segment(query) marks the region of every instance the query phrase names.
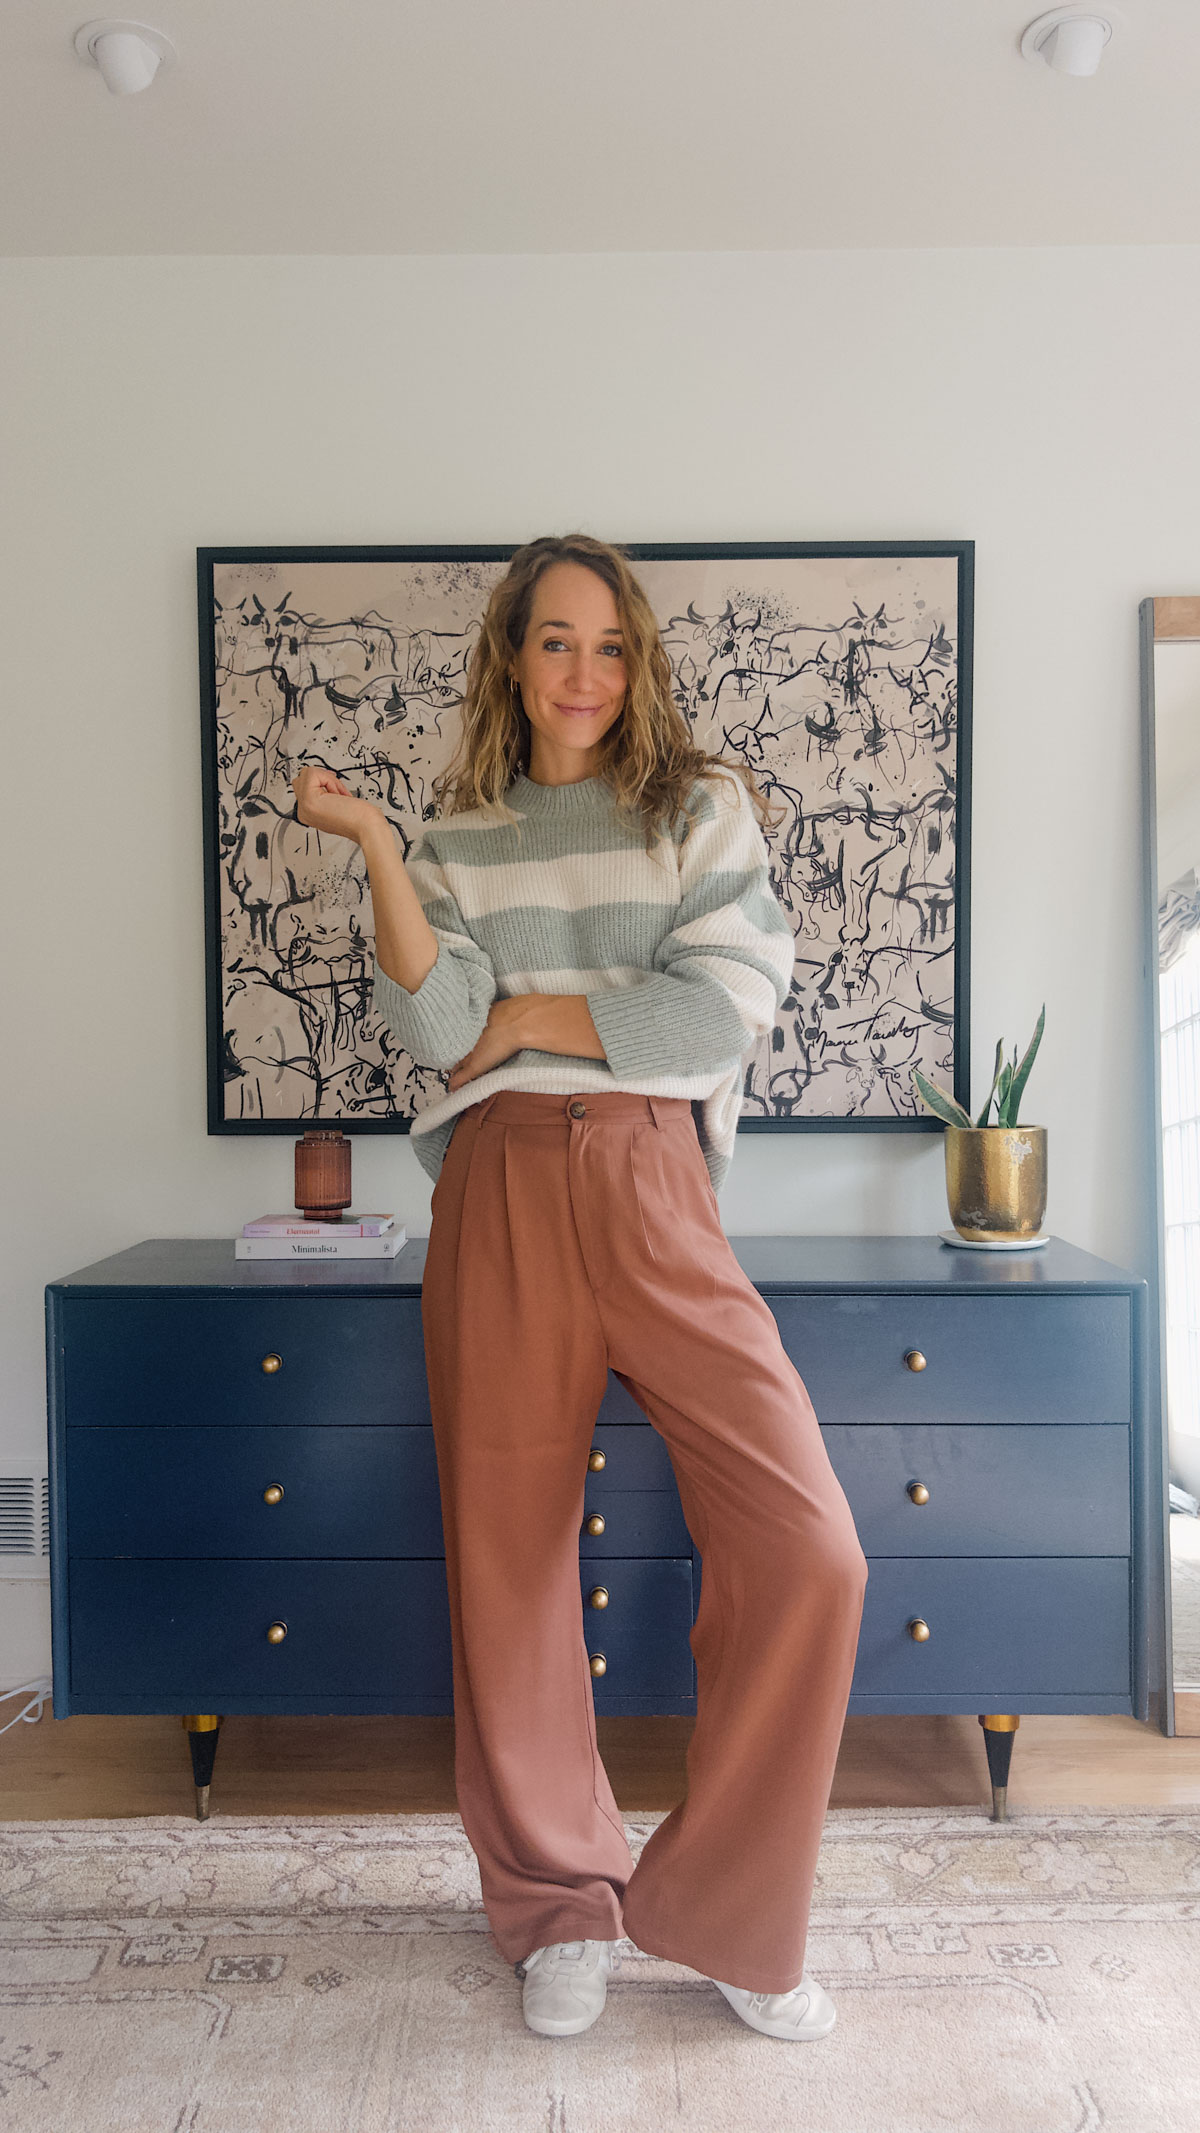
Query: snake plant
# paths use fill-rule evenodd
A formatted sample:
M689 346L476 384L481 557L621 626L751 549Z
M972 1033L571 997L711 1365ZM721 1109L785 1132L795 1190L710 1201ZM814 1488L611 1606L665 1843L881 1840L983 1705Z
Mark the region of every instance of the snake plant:
M1043 1003L1032 1038L1019 1063L1015 1047L1011 1062L1003 1059L1003 1038L997 1044L992 1082L980 1114L974 1122L964 1107L953 1097L931 1082L915 1066L911 1071L919 1096L927 1108L946 1124L961 1128L986 1127L993 1099L996 1106L996 1126L1009 1129L1017 1125L1019 1105L1044 1031L1045 1007Z

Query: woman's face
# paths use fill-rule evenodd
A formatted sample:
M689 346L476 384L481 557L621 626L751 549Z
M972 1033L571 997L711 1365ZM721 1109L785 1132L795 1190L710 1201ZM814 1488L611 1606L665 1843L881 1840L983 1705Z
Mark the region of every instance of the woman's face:
M593 775L600 740L619 717L626 692L627 675L617 606L611 589L594 571L574 562L558 562L544 571L534 590L530 619L523 644L512 665L532 731L530 774L538 782L561 783Z

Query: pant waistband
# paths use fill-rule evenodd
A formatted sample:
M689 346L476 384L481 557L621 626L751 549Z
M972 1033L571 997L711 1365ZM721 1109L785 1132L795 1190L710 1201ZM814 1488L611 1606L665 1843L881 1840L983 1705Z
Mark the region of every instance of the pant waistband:
M535 1091L502 1090L465 1109L463 1117L474 1118L478 1126L491 1118L500 1123L553 1124L561 1121L567 1125L590 1118L641 1118L657 1124L677 1115L692 1116L691 1099L605 1090L585 1090L570 1094Z

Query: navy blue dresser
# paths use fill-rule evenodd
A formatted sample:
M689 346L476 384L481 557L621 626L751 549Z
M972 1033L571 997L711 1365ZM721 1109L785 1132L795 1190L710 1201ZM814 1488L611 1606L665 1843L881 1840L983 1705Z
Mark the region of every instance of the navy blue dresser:
M179 1712L190 1735L198 1812L205 1815L221 1716L240 1713L446 1713L452 1709L450 1647L437 1474L424 1366L420 1298L426 1239L414 1239L390 1262L236 1262L229 1240L149 1240L46 1287L55 1714ZM1059 1240L1025 1256L959 1252L927 1237L733 1237L737 1259L774 1311L786 1349L806 1382L870 1565L851 1711L977 1714L985 1730L996 1818L1003 1818L1012 1739L1021 1712L1148 1714L1155 1685L1151 1641L1155 1491L1143 1400L1145 1283ZM662 1440L611 1375L582 1481L580 1601L598 1713L692 1713L696 1705L690 1633L702 1577Z

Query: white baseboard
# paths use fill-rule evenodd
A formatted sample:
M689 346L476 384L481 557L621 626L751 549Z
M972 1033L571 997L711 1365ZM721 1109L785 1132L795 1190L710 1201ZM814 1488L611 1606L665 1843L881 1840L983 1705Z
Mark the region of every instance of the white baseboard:
M0 1573L0 1688L26 1681L51 1672L50 1592L46 1579L9 1578L6 1565Z

